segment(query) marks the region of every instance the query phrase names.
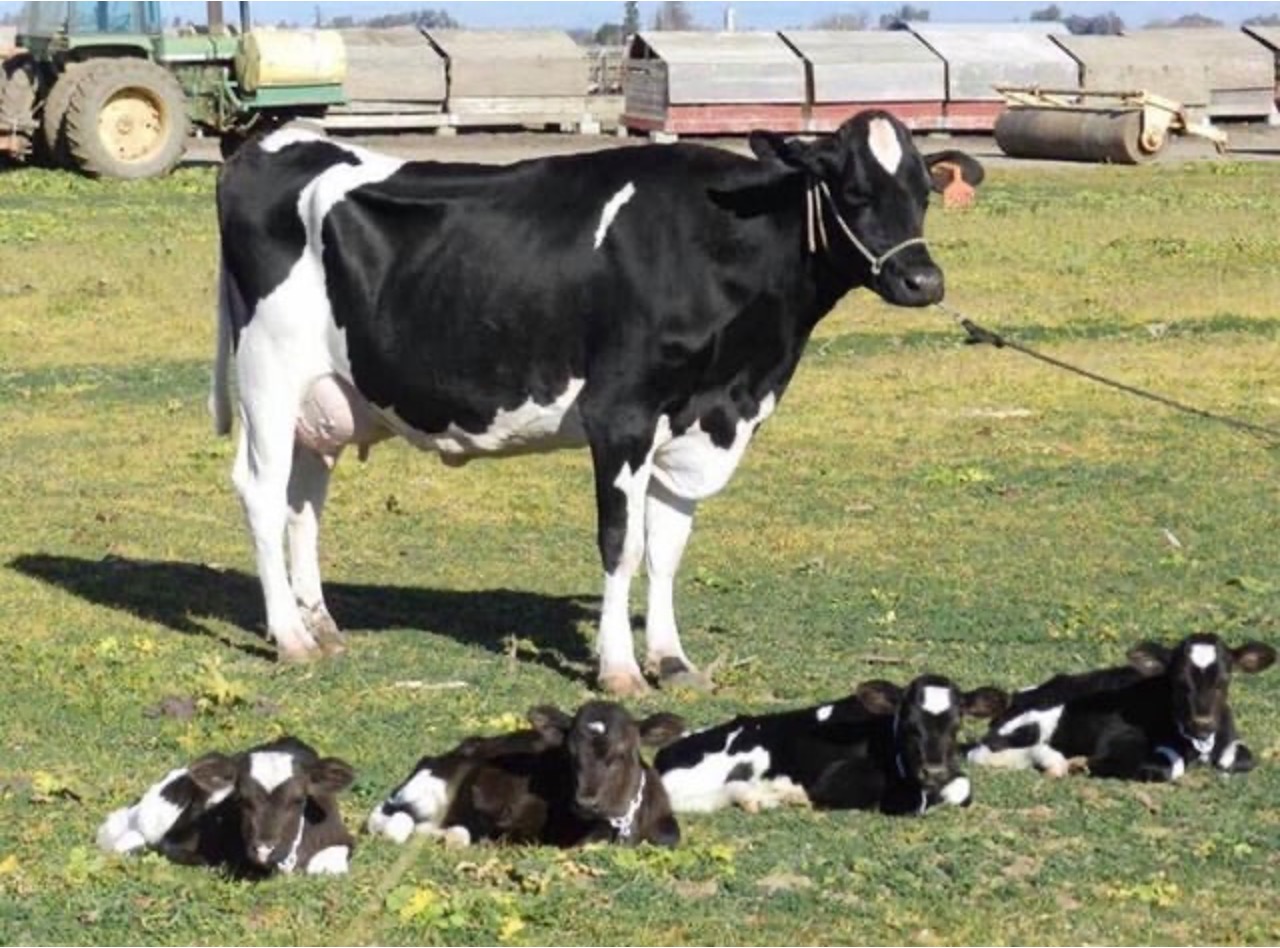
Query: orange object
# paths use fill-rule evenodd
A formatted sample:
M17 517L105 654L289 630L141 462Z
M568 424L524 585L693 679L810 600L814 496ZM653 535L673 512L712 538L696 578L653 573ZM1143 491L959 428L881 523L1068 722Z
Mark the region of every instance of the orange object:
M931 168L934 173L942 172L949 175L949 179L943 189L943 207L949 209L969 207L974 203L975 195L975 189L964 180L960 167L950 162L938 162Z

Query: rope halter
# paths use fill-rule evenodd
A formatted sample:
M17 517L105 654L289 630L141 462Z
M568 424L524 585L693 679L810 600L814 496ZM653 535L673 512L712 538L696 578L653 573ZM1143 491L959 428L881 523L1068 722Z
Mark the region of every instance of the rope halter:
M924 237L913 237L899 243L877 256L858 238L839 211L825 181L812 179L806 190L806 230L809 253L816 255L819 250L825 251L829 249L829 241L826 231L822 206L824 198L837 224L845 236L870 264L870 271L873 277L879 276L885 263L892 257L907 247L926 244Z
M646 787L646 777L645 772L642 768L640 781L636 792L628 807L626 813L621 816L609 818L608 822L615 831L619 840L629 840L632 834L635 820L641 805Z
M280 871L286 874L291 874L298 865L298 854L305 828L305 805L304 810L300 816L297 832L287 855L277 864Z

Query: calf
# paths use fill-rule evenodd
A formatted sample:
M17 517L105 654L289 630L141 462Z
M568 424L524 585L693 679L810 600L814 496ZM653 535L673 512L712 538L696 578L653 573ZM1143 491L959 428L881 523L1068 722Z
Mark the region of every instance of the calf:
M892 814L922 813L938 804L968 805L971 801L970 781L959 771L956 741L961 716L990 717L1003 711L1008 695L989 686L964 693L949 679L928 674L912 681L905 689L883 681L864 682L853 696L831 704L776 714L738 717L725 724L691 734L660 751L655 763L676 812L712 811L734 802L749 811L786 802L801 802L828 809L875 809Z
M320 758L313 748L296 738L288 737L233 755L212 753L170 773L147 790L137 804L113 812L100 827L97 838L102 849L124 853L151 847L176 863L220 866L236 876L263 877L276 870L288 874L299 868L310 874L341 874L347 871L354 840L343 823L335 795L355 779L351 766L336 758Z
M658 774L641 758L640 745L660 746L683 732L683 721L673 715L655 714L637 723L621 705L597 700L586 704L572 717L553 707L537 707L528 712L532 729L498 737L470 739L444 755L422 758L411 777L370 815L369 830L402 842L414 831L444 836L446 841L464 843L483 838L508 843L536 843L567 847L598 841L634 844L643 842L671 846L679 841L679 830Z
M1036 767L1056 777L1067 774L1074 760L1082 760L1090 773L1098 776L1151 781L1172 781L1180 778L1189 764L1208 763L1228 774L1252 769L1254 756L1238 738L1227 696L1233 670L1255 674L1275 662L1275 649L1254 641L1233 649L1212 633L1187 637L1174 648L1144 642L1129 652L1129 665L1073 675L1059 675L1038 686L1015 693L1009 711L993 722L988 734L968 753L971 761L992 766Z

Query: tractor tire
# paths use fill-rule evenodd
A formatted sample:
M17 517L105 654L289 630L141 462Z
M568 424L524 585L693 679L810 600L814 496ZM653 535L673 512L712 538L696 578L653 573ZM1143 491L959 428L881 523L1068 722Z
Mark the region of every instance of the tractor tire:
M81 76L72 90L65 118L67 149L78 168L90 176L135 179L167 175L182 157L189 128L184 92L174 77L162 67L143 59L100 60Z
M52 167L75 168L66 139L65 118L76 84L94 66L102 63L69 63L56 80L44 103L39 140L40 152Z
M32 155L35 126L34 113L37 96L37 71L34 62L27 56L17 56L3 62L0 66L0 140L0 153L18 161L25 160Z

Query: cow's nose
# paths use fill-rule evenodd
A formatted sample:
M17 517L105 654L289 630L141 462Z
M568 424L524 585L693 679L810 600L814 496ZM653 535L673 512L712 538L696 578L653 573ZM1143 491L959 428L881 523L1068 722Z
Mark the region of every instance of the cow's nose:
M943 298L944 292L944 278L941 270L934 266L916 268L908 271L904 278L904 282L908 289L928 302L933 303L939 302Z

